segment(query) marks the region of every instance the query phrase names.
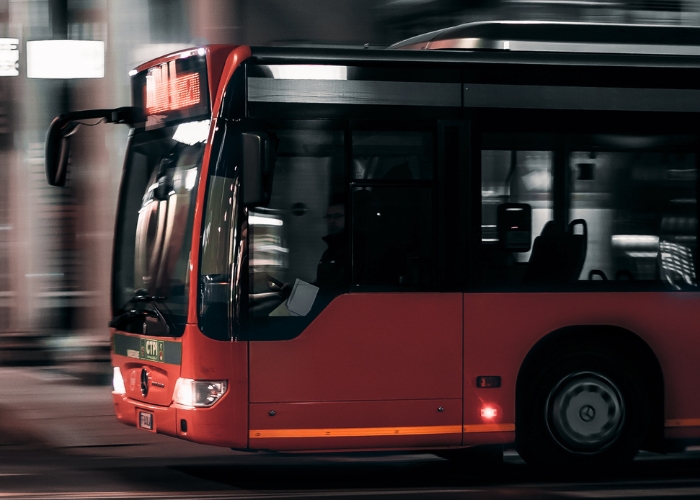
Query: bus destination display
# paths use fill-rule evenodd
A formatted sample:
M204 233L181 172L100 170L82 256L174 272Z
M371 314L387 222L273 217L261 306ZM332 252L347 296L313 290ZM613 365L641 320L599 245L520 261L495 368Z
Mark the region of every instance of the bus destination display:
M133 97L135 106L140 110L141 120L145 125L146 129L158 128L177 121L181 121L209 115L209 100L207 82L206 61L204 56L191 56L191 57L175 59L152 67L135 75L133 82Z

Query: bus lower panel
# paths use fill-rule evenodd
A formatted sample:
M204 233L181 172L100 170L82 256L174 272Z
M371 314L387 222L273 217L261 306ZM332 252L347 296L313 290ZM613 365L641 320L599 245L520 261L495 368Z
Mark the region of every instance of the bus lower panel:
M186 440L202 444L232 448L245 448L247 444L235 438L239 433L236 428L240 425L233 417L235 413L231 405L234 401L233 398L224 398L211 408L189 408L175 407L177 420L177 436Z
M294 450L324 449L328 450L362 448L404 448L434 446L459 446L461 442L462 423L461 399L437 399L429 400L362 401L279 403L255 403L250 405L250 447L257 449Z
M700 427L696 426L690 426L686 427L665 427L665 438L671 440L700 440Z
M153 414L153 432L173 436L177 436L176 423L176 414L173 408L145 404L134 401L127 397L117 394L113 394L113 399L115 406L115 410L118 420L124 424L136 427L141 430L138 426L139 411L144 411Z
M409 438L405 436L370 438L345 437L329 438L273 438L267 439L251 437L249 451L269 450L294 453L355 452L371 451L375 452L394 451L431 451L441 449L459 449L473 446L498 444L507 445L514 443L515 439L515 432L490 432L465 435L465 444L461 446L451 446L439 441L451 441L459 436L453 435L446 435L442 438L436 439L432 436L422 436L415 438Z

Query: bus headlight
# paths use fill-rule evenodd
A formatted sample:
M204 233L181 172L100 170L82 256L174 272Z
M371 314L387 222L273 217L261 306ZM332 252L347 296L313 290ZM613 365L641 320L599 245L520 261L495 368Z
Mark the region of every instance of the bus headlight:
M180 405L190 407L209 407L216 403L224 394L227 388L227 381L207 381L179 378L176 383L173 398L173 402Z
M119 367L113 367L113 393L118 394L124 394L126 393L124 381Z

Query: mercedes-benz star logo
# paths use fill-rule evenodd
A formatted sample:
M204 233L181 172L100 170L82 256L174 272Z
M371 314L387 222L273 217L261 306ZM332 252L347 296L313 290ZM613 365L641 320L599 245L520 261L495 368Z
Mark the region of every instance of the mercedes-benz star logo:
M595 409L590 405L585 405L580 409L579 414L580 418L585 422L591 422L595 417Z
M147 368L143 368L141 372L141 385L140 383L141 392L142 396L146 397L148 393L149 388L148 379L148 373L146 369Z

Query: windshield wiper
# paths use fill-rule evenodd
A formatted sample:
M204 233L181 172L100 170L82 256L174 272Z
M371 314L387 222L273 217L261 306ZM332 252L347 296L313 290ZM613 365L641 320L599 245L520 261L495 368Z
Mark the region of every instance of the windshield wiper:
M108 324L109 327L118 328L126 321L138 316L142 316L144 318L149 317L160 318L160 315L155 311L147 309L142 309L138 310L134 309L125 312L113 318Z
M147 290L143 289L138 289L135 294L126 304L132 303L153 302L165 300L166 297L160 296L152 296L148 294Z
M166 327L166 336L170 331L172 327L170 322L157 305L157 303L165 300L165 297L149 295L147 291L143 289L138 289L135 294L125 305L122 309L126 309L129 304L135 304L146 303L151 305L153 309L144 308L138 308L134 307L115 317L108 323L109 327L118 329L131 319L141 316L145 323L148 317L154 318L163 323Z

